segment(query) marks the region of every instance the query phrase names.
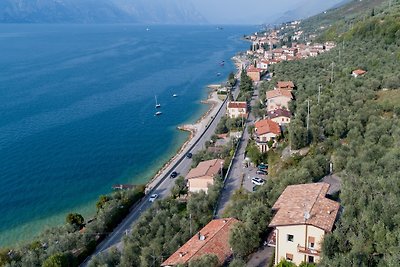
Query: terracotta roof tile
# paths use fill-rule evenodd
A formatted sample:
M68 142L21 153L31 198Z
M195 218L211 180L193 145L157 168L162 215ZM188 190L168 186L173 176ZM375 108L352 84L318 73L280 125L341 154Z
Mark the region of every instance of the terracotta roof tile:
M253 66L249 66L247 70L247 72L262 72L262 70Z
M291 118L292 116L291 112L289 110L280 108L279 109L273 110L268 112L267 114L270 119L276 118L279 117L286 117Z
M228 108L242 108L247 109L247 102L242 102L232 101L228 103Z
M220 171L221 165L224 161L225 160L219 159L214 159L212 160L204 161L199 163L199 165L195 168L191 169L189 173L187 174L186 178L189 179L197 178L207 176L212 177L218 173Z
M291 81L278 81L277 84L277 88L286 89L293 89L295 87L293 82Z
M269 91L266 92L267 98L267 99L271 99L276 97L283 96L288 98L293 99L293 97L290 90L278 89L277 90L273 90Z
M218 258L221 265L225 262L226 259L232 255L232 252L229 243L229 233L232 227L239 221L233 218L229 218L225 219L217 219L212 221L203 228L186 243L181 247L165 261L160 266L175 266L179 264L186 264L190 261L207 254L215 254ZM201 239L200 236L204 236L204 240Z
M330 186L326 183L314 183L312 184L305 184L288 186L281 195L274 205L272 209L277 211L269 226L272 227L290 225L308 224L322 229L327 232L331 232L339 210L340 205L336 202L326 198L326 195ZM308 215L308 219L306 219L306 215Z
M366 73L366 71L361 69L356 69L358 70L355 70L351 73L358 75L362 75Z
M268 133L273 133L279 135L281 132L279 124L269 119L264 119L266 120L261 120L256 122L255 124L256 134L258 135L262 135Z

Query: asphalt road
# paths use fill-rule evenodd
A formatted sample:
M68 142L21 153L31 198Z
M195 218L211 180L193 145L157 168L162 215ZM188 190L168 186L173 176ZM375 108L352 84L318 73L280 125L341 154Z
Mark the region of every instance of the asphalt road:
M178 161L178 165L173 168L175 166L170 167L166 171L161 183L152 189L146 196L114 230L105 240L98 245L94 253L83 262L80 266L87 266L91 258L115 246L120 248L122 245L122 237L128 234L133 224L146 210L150 208L152 204L149 200L150 195L154 194L158 194L160 199L167 198L170 194L171 190L174 185L175 179L169 178L169 174L173 171L177 171L179 176L186 176L190 169L191 168L192 160L186 157L185 152ZM224 101L221 108L219 109L212 122L208 127L205 127L204 132L198 139L193 147L187 151L193 154L200 150L204 149L206 141L210 140L219 122L226 112L227 101ZM237 97L239 82L233 92L234 96Z
M255 119L251 112L246 122L243 136L239 144L237 153L233 160L230 172L226 181L221 195L218 204L217 208L216 217L220 218L223 217L223 213L229 202L231 197L236 190L240 189L242 182L243 176L246 180L250 173L248 168L244 168L243 163L245 156L245 151L250 138L250 135L247 130L249 125L254 125ZM258 91L257 88L254 92L250 105L254 106L256 101L258 100Z

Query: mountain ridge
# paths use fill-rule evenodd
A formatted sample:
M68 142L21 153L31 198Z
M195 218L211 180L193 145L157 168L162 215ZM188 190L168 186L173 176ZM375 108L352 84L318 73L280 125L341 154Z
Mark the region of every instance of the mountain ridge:
M70 0L3 0L0 4L0 23L132 23L155 24L201 24L206 23L205 19L195 8L190 2L183 0L154 0L150 1L142 0Z

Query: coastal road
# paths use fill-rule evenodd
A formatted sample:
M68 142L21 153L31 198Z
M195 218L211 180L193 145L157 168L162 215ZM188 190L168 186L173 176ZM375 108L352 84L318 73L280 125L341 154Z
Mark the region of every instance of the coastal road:
M210 140L219 122L226 112L227 101L219 102L216 108L209 113L206 119L202 120L199 127L204 130L200 130L181 153L177 159L167 168L163 172L159 178L159 182L148 192L146 196L137 206L133 208L129 215L123 220L105 240L98 245L94 253L83 262L80 266L87 266L91 258L115 246L121 249L122 245L122 238L128 234L133 224L141 215L143 213L150 208L152 204L149 200L150 194L158 194L160 199L167 198L170 194L171 190L174 185L175 179L168 178L172 171L176 171L181 176L186 176L190 169L191 168L192 160L186 157L187 152L194 154L198 151L204 149L206 141ZM235 98L238 94L239 82L233 91Z
M220 218L223 217L223 213L229 202L231 197L235 191L241 188L242 182L242 178L247 179L250 174L250 169L244 168L243 163L245 156L245 151L248 144L250 138L250 134L248 132L248 126L255 124L255 119L252 113L250 113L245 125L244 132L243 136L239 144L237 153L232 162L231 170L226 181L221 195L218 204L217 208L216 217ZM256 101L258 101L258 89L256 88L253 94L250 106L255 106Z

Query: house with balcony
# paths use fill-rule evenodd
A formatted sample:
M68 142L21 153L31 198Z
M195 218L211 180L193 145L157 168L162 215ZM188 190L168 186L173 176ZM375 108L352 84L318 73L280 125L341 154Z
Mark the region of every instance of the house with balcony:
M289 109L289 103L293 98L293 96L290 90L281 89L278 89L269 91L266 92L267 106L267 112L278 109Z
M214 179L216 175L221 174L223 166L224 160L222 159L215 159L211 160L205 161L199 163L197 167L190 170L186 177L189 192L198 192L203 191L207 194L209 186L214 185Z
M321 255L321 246L325 235L333 230L335 222L339 213L340 204L326 197L330 185L326 183L313 183L287 186L272 208L275 215L269 225L273 230L267 241L269 246L275 247L275 264L278 264L283 258L298 265L302 262L315 263L319 262Z
M270 148L271 144L271 142L273 146L275 144L277 139L281 134L281 130L279 124L269 119L266 119L258 121L255 124L255 136L256 144L262 154L263 153L267 152Z
M243 101L244 102L236 101L229 101L227 107L227 114L229 118L236 118L243 117L247 117L247 102Z
M232 250L229 244L229 237L230 231L237 222L238 224L238 220L234 218L227 218L223 219L215 219L213 220L197 233L187 242L174 253L165 261L160 265L165 267L180 266L187 266L190 261L198 259L205 255L210 254L216 255L221 266L232 256Z

